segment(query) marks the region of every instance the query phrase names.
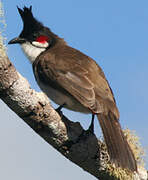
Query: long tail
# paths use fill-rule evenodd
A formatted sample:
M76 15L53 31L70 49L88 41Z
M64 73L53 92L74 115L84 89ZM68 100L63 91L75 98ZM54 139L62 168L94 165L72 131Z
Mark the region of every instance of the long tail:
M132 151L123 133L120 125L118 120L112 112L110 111L107 116L101 113L97 115L99 121L103 132L104 137L111 160L111 162L115 164L117 168L118 167L125 168L130 170L133 171L137 171L137 165Z

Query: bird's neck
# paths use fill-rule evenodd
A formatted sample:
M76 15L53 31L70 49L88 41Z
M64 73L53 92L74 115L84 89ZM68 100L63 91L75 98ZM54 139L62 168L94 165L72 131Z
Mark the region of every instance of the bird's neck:
M32 64L33 64L33 63L36 59L42 52L46 50L46 48L39 48L32 45L31 43L27 42L22 44L21 45L22 49L24 53Z

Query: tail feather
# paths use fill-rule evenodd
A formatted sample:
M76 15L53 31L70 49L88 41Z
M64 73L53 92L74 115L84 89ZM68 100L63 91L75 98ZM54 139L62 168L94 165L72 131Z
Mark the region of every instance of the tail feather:
M130 170L133 171L137 171L137 167L135 158L131 149L123 133L120 125L118 120L112 112L109 112L108 115L104 115L103 113L98 114L98 119L103 132L104 137L111 160L111 162L115 164L117 168L118 167L125 168Z

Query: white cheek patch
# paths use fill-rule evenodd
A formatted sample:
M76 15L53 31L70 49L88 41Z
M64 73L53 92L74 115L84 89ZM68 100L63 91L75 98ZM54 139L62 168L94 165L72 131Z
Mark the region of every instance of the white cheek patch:
M47 48L49 44L48 43L48 42L41 43L36 41L33 41L32 44L37 47L43 48Z
M35 46L28 42L25 43L21 44L22 49L25 55L27 56L31 63L33 63L38 56L44 51L47 49L44 47L40 48L42 47L39 47Z

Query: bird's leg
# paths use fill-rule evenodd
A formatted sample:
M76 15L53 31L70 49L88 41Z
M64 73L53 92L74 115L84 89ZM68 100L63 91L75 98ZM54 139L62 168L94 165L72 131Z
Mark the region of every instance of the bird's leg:
M61 110L66 104L65 103L61 105L55 110L57 111L61 111Z
M65 103L59 106L59 107L55 109L59 114L61 117L63 115L61 109L62 111L62 108L67 104Z
M88 131L94 134L94 122L95 114L92 114L92 118L91 123L88 129Z

